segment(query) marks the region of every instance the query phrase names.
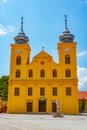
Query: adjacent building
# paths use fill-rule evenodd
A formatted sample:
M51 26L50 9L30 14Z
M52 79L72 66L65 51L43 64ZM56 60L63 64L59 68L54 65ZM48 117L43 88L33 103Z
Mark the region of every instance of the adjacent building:
M79 91L78 94L79 107L79 112L87 112L87 91Z
M44 52L44 48L34 56L31 62L30 61L30 54L31 50L29 42L29 38L25 35L23 28L23 17L21 20L21 29L17 36L14 38L15 42L16 43L10 44L11 48L10 69L9 81L8 102L8 108L7 112L10 113L41 113L39 112L46 113L51 113L56 111L56 101L59 101L60 111L61 112L65 114L78 114L78 86L77 69L76 48L77 43L75 42L74 41L74 35L72 35L68 29L67 24L67 18L65 15L65 27L64 31L60 37L59 36L59 41L57 45L59 64L54 61L52 56L45 51Z

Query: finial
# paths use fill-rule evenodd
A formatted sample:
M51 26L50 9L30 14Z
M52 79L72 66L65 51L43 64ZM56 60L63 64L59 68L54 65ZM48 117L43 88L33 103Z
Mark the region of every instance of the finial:
M44 51L44 46L42 46L42 51Z
M21 17L21 31L23 31L23 17Z
M67 31L67 15L63 15L65 16L65 28Z
M65 19L65 28L62 35L59 37L59 40L62 42L73 42L74 38L74 34L73 36L68 29L67 24L67 15L64 15Z

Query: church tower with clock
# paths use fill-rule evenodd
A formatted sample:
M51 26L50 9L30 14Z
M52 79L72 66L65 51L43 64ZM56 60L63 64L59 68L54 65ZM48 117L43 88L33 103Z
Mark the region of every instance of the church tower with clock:
M29 38L25 35L23 28L23 18L21 18L21 27L20 31L16 37L14 38L15 42L14 44L11 44L11 48L10 67L9 81L8 98L8 102L7 113L49 113L56 112L56 103L58 100L59 104L59 111L65 114L78 114L78 85L77 70L76 49L76 42L74 42L74 35L72 35L68 29L67 24L67 17L65 14L65 29L63 33L59 38L59 43L58 41L57 47L59 58L59 63L54 62L53 57L49 54L43 49L37 54L33 57L32 61L30 63L30 53L31 49L28 42L29 42Z
M69 107L71 106L73 107L69 109L72 109L73 112L74 108L74 107L78 109L78 100L77 102L78 96L78 85L77 70L77 66L76 51L76 47L77 43L75 42L74 41L74 35L72 35L68 29L67 24L67 15L65 15L65 28L63 33L62 34L59 38L58 46L57 47L59 54L59 62L61 73L61 77L60 77L63 89L65 89L62 91L66 91L66 95L67 95L65 99L64 96L62 95L63 97L61 97L63 102L63 106L64 108L66 112L67 110L67 106L65 109L64 105L65 106L68 104L66 103L70 104ZM76 103L76 106L74 106L74 103ZM70 100L69 97L69 96L70 96L70 98L72 98ZM70 93L71 91L71 94L70 94ZM70 95L73 95L71 96Z

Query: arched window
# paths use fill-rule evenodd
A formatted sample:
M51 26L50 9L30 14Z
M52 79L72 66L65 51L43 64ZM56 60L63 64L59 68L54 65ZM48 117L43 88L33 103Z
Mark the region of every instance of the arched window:
M69 55L65 55L65 64L70 64L70 56Z
M20 77L20 70L16 70L16 76L15 74L16 78L18 78Z
M57 77L57 70L55 68L52 72L52 77Z
M40 72L40 77L45 77L45 70L43 68Z
M34 70L30 69L28 74L28 78L29 76L30 78L33 77L33 71Z
M66 77L71 77L71 73L70 69L66 69L65 74Z
M16 61L16 65L20 65L21 63L21 56L17 56Z

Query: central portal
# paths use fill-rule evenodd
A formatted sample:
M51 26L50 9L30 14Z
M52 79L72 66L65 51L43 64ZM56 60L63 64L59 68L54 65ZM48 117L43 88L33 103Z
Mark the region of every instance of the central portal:
M46 100L39 100L39 104L38 109L39 107L39 112L46 112Z

